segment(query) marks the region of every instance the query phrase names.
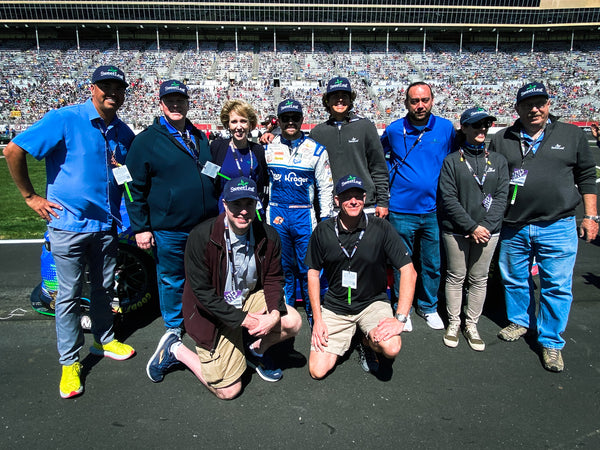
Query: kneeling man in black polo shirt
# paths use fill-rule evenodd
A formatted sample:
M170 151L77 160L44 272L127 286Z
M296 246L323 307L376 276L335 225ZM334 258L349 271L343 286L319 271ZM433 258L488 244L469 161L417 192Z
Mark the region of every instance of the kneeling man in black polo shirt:
M363 212L366 195L362 179L349 175L340 179L336 185L335 203L340 209L339 216L322 221L313 232L305 261L308 267L308 289L314 320L309 361L310 375L316 379L324 378L334 367L338 358L348 350L357 325L365 335L361 354L373 351L393 360L400 350L402 333L413 298L416 276L409 254L399 235L387 221L373 216L368 216ZM401 275L397 308L394 315L386 292L387 284L386 265L388 261L399 270ZM321 306L319 275L322 268L329 283L329 288ZM366 368L364 360L360 363Z

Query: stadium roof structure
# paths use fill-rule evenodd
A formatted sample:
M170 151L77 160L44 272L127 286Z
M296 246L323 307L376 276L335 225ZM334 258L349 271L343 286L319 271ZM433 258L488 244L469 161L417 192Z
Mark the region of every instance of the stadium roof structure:
M308 33L317 33L320 39L345 40L344 36L354 32L355 39L367 39L417 40L423 32L447 34L449 39L455 39L457 33L480 33L479 37L493 33L504 33L504 39L519 40L521 31L539 32L538 39L564 39L565 33L582 32L578 38L597 40L600 36L600 0L390 0L267 0L199 1L171 0L35 1L4 0L0 5L0 37L13 38L29 38L40 33L49 38L72 37L74 29L91 39L111 36L120 31L122 38L139 39L150 39L154 33L160 33L162 39L187 39L198 33L211 38L230 38L235 30L248 40L264 40L274 33L281 39L304 39ZM521 41L531 38L522 34Z

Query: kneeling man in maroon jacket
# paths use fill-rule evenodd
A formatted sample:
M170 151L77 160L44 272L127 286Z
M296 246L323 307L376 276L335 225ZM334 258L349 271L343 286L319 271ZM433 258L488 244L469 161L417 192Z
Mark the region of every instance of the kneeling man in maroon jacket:
M196 226L190 233L185 252L186 279L183 297L183 310L185 330L196 343L196 353L187 348L175 334L166 335L172 342L162 346L165 350L157 353L148 368L148 374L153 381L159 382L170 369L182 363L189 368L208 389L221 399L232 399L240 393L242 388L241 377L247 365L253 368L264 380L274 382L282 378L282 371L275 366L267 351L272 345L297 335L301 326L301 317L294 309L286 306L283 297L283 275L281 263L281 245L277 232L268 225L256 220L257 189L255 182L242 176L227 182L223 195L225 212Z

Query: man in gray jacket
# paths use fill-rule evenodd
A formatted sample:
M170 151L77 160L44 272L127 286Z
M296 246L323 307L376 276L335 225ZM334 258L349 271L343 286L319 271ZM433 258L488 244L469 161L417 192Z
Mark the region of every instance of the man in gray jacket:
M327 148L334 184L347 175L352 174L361 178L364 182L367 194L365 205L365 212L373 214L384 219L388 214L389 188L389 177L381 143L376 128L372 122L352 112L357 93L352 91L349 79L341 77L334 77L328 83L326 92L323 96L323 104L331 116L327 121L316 126L311 132L310 137Z

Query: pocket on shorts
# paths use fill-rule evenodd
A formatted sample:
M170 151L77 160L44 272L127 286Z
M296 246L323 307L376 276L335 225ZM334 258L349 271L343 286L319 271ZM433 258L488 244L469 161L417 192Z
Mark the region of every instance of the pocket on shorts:
M219 383L223 378L223 373L219 366L221 357L218 351L211 352L200 347L196 347L197 354L202 365L202 374L204 377L206 382L210 385Z

